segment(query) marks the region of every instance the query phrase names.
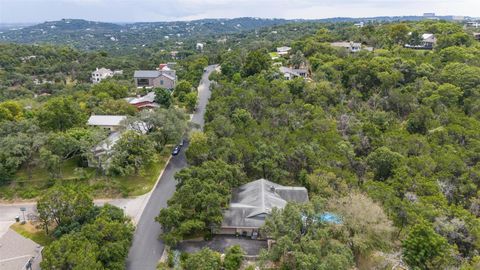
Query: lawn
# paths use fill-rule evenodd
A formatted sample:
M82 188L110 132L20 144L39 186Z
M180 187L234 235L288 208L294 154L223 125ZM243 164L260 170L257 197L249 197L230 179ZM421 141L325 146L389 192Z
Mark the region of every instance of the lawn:
M68 160L63 163L61 169L61 176L57 179L53 180L47 170L38 166L33 168L30 173L26 168L21 168L17 173L13 181L8 185L0 186L0 199L8 200L17 199L33 199L39 196L42 192L55 184L69 183L73 183L90 186L93 196L97 198L107 198L137 196L147 193L152 189L160 173L164 168L169 157L172 147L166 147L162 153L157 155L156 161L143 170L137 175L116 177L101 175L93 168L79 168L77 160Z
M41 229L37 229L35 225L30 222L28 222L24 224L23 225L17 222L10 227L13 230L23 236L30 239L40 245L45 246L46 246L54 240L51 236L46 235L45 231Z

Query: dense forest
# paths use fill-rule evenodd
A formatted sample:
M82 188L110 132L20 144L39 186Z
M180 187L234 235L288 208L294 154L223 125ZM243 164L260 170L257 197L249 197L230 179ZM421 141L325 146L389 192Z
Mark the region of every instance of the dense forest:
M289 205L282 211L274 211L263 229L276 239L277 244L262 256L265 262L272 261L281 269L350 269L355 265L363 269L380 269L400 263L415 269L477 269L480 265L479 249L480 245L479 144L480 44L457 23L426 21L371 25L361 28L337 25L328 25L286 44L292 46L293 56L280 60L286 65L308 65L311 79L284 80L268 55L278 44L264 39L256 40L220 55L222 72L211 76L217 81L207 110L205 131L192 134L187 156L192 166L177 175L177 191L157 219L166 231L162 239L173 245L182 239L215 230L222 220L222 209L228 206L231 188L259 178L264 178L282 184L308 187L311 199L308 205ZM439 38L434 50L415 50L402 48L419 33L433 33ZM364 51L353 53L333 47L328 43L339 40L358 41L375 48L374 52ZM343 219L341 225L322 222L315 218L325 211L336 213Z

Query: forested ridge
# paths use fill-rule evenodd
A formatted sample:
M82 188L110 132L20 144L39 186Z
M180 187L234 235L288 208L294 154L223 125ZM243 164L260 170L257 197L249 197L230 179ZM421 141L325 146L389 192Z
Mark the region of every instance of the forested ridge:
M221 209L228 207L229 189L259 178L265 178L281 184L307 187L312 202L307 205L289 205L284 211L275 211L263 230L276 237L277 245L262 257L274 262L282 269L350 269L355 265L365 270L400 263L415 269L475 269L479 268L480 228L479 158L480 46L459 24L429 21L416 23L397 23L362 27L333 27L316 29L316 34L303 36L285 44L259 40L222 54L220 58L222 72L211 76L216 82L207 110L205 132L193 134L187 156L192 166L178 174L177 192L157 219L166 229L163 239L172 244L184 238L217 228L222 220ZM297 79L285 81L267 53L282 45L292 46L291 57L279 60L285 65L306 64L312 80ZM402 47L421 33L434 33L438 39L435 50L410 50ZM354 53L332 47L329 43L340 39L358 41L376 48L373 52L365 51ZM312 221L324 211L334 212L344 219L342 225L319 222L309 223L307 232L300 234L299 229L306 216Z

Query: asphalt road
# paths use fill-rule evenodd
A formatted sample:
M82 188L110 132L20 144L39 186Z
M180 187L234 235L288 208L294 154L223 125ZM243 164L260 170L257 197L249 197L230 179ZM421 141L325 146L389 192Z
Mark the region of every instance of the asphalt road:
M171 158L164 171L158 183L155 187L137 225L132 246L131 246L126 264L128 270L146 270L155 269L164 249L164 244L158 237L162 231L161 225L154 220L159 213L161 209L167 207L167 201L174 193L176 183L174 179L175 173L187 166L185 155L185 149L182 149L180 154ZM216 66L208 66L207 71L203 74L201 83L198 88L199 98L198 108L192 118L192 122L198 124L203 130L204 122L204 116L207 104L211 94L210 89L210 82L207 78Z

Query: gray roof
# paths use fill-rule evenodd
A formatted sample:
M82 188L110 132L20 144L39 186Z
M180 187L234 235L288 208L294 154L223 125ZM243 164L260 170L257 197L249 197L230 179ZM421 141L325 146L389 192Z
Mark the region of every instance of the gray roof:
M127 100L130 104L135 104L145 102L154 102L155 100L156 95L153 91L141 97L131 98Z
M264 223L266 215L270 214L273 208L284 208L289 201L302 203L308 201L308 193L305 187L295 187L283 186L264 179L260 179L241 186L233 190L232 197L230 204L229 209L224 212L224 219L222 223L222 227L252 227L256 228L261 227Z
M41 247L36 243L31 240L24 237L9 228L7 232L0 234L0 269L25 269L25 264L26 265L30 258L35 257L38 264L38 262L40 257Z
M134 72L134 77L137 78L155 78L160 76L160 71L156 70L138 70Z

